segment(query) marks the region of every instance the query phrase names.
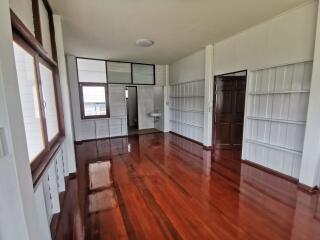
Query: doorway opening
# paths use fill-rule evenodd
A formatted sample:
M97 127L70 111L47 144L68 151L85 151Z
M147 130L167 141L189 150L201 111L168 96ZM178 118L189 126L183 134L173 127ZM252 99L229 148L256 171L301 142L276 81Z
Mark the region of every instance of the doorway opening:
M126 101L127 111L127 121L128 133L129 135L135 133L136 131L137 133L139 129L138 114L138 108L137 91L137 87L135 86L127 86L125 90Z
M247 76L247 70L217 76L215 76L214 93L214 102L213 121L213 147L216 149L235 149L240 150L242 149L243 127L244 118L245 100Z

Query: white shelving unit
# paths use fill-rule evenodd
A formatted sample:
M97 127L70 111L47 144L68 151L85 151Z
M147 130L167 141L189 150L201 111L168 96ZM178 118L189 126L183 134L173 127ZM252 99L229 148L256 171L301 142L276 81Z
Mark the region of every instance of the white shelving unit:
M177 83L170 85L170 117L171 131L200 142L202 142L203 135L204 107L204 79L200 80L185 82Z
M245 125L244 138L244 147L243 158L296 178L299 176L303 146L309 97L312 67L312 62L303 62L294 64L253 71L249 80L247 92Z

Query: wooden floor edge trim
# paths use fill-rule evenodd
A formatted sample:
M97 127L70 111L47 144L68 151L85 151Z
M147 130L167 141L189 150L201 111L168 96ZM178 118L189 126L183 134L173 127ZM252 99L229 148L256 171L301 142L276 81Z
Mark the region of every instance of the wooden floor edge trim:
M311 187L300 182L298 182L297 185L299 189L300 190L309 194L315 194L319 192L319 187L317 186Z
M97 141L106 140L111 139L124 138L132 136L145 135L152 134L165 133L159 130L158 132L142 133L137 133L133 134L123 135L108 137L92 139L86 139L79 141L74 141L74 144L78 145L86 142ZM187 139L191 141L193 140L191 139Z
M172 131L170 131L168 132L174 135L178 136L182 138L197 144L202 146L204 145L200 142L190 138L184 136L179 134Z
M295 184L298 184L299 180L298 179L284 174L279 172L263 166L252 162L247 160L242 160L242 163L246 164L253 167L268 173L281 178L286 180Z

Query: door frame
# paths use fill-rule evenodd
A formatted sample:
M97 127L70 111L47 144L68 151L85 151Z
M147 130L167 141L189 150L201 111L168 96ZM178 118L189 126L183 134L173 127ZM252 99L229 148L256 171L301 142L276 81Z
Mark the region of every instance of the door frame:
M138 91L137 86L131 85L129 86L125 86L125 90L127 90L127 88L135 88L136 92L136 102L137 118L137 129L139 129L139 119L138 115L139 117L138 113L139 115L138 104ZM127 127L129 131L129 125L128 110L129 110L128 105L128 100L126 97L126 102L127 118Z
M231 72L215 75L214 74L213 87L213 96L212 115L212 134L211 132L212 138L212 149L215 149L216 143L216 120L215 116L216 110L216 99L215 94L216 96L216 89L215 87L216 79L219 77L234 74L244 72L246 77L246 82L245 97L244 108L243 127L243 136L245 129L246 110L247 97L248 81L249 77L249 73L248 69L244 69L246 70L242 70ZM242 146L240 147L243 147L244 143L242 140Z

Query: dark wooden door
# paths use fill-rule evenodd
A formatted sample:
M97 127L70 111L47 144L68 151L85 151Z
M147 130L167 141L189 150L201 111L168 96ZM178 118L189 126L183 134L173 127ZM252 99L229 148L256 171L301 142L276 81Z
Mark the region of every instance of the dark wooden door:
M213 133L214 145L215 148L228 149L241 149L242 142L243 124L244 112L245 100L246 80L246 76L217 76L215 80L214 121Z

